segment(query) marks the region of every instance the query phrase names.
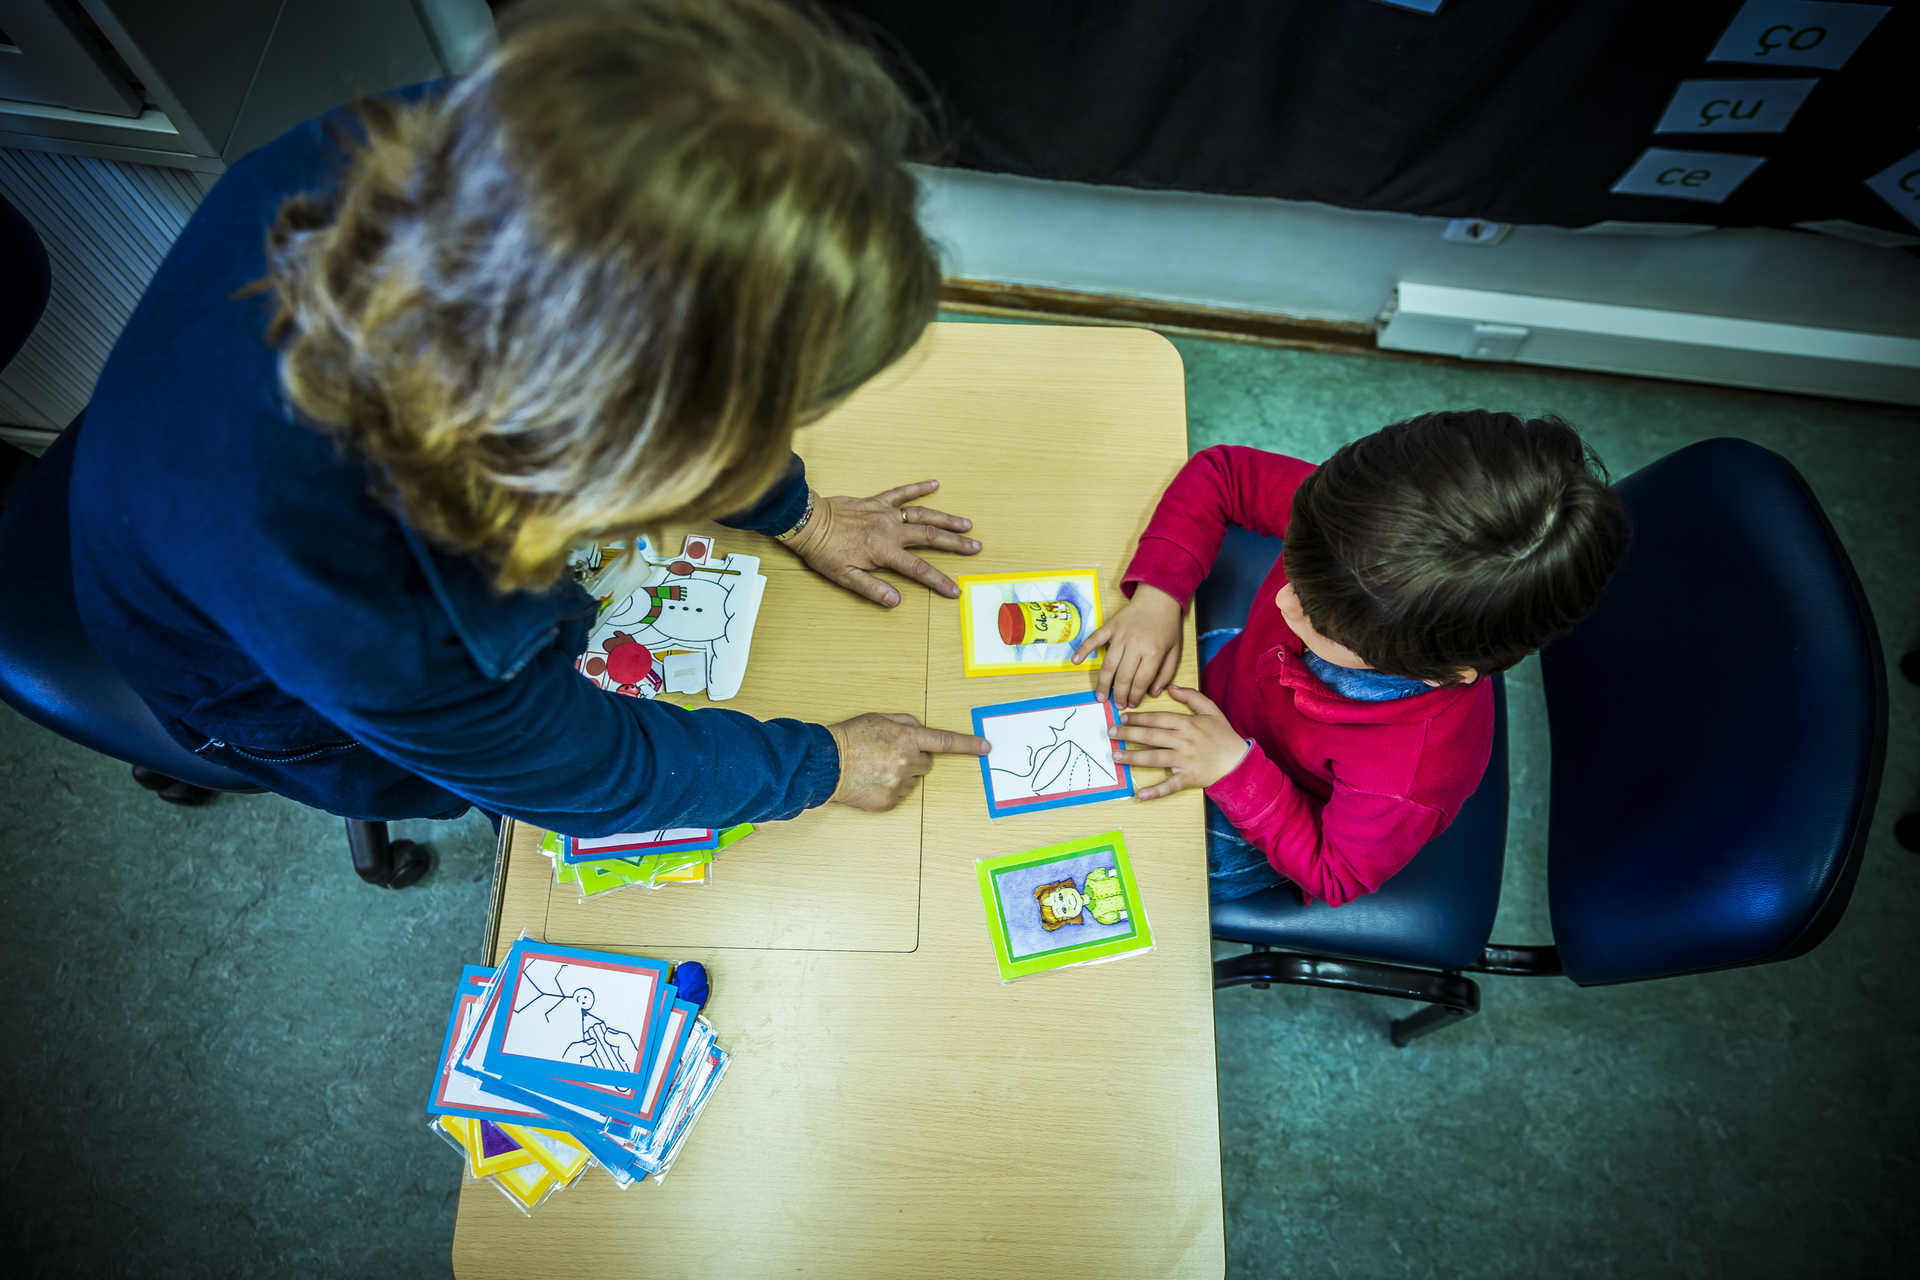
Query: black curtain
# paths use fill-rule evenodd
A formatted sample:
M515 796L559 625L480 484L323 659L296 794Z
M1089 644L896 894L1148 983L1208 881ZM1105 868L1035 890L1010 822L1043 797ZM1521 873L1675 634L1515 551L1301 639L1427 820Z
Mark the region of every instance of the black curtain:
M1742 0L1450 0L1433 16L1372 0L842 0L836 6L868 25L934 101L949 164L1051 179L1316 201L1351 208L1577 227L1609 219L1775 226L1828 218L1917 233L1862 182L1920 146L1920 0L1887 0L1891 10L1841 70L1820 70L1705 61ZM1652 128L1683 79L1818 78L1820 83L1782 134L1655 135ZM1722 204L1608 193L1647 146L1765 156L1768 161Z

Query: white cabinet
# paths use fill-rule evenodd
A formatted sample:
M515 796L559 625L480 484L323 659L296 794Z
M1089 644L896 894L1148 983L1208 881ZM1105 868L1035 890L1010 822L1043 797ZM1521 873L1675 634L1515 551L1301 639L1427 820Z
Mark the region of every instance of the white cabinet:
M204 191L228 164L297 122L355 97L451 73L467 64L492 31L485 0L0 0L0 191L41 233L53 265L53 294L39 329L0 377L0 432L30 447L45 442L81 408L108 350L160 258Z

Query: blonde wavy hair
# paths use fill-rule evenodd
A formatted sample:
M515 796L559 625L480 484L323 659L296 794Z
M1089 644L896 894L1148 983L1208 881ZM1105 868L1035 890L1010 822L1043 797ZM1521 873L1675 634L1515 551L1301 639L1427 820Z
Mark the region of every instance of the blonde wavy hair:
M870 51L775 0L580 0L515 6L496 52L435 102L360 104L365 136L334 193L287 200L267 238L281 385L296 410L374 466L401 516L442 547L483 557L502 590L543 587L558 578L571 545L746 508L783 472L794 429L900 357L917 340L938 304L939 266L915 216L917 187L903 163L924 137L921 118Z

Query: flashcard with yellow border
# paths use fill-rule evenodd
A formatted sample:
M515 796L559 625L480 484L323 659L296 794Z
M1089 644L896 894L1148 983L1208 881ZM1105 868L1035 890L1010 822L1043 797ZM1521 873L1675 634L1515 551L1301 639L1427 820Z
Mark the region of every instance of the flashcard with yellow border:
M963 575L959 577L964 672L968 676L990 676L1094 669L1104 660L1102 650L1077 667L1068 660L1078 644L1102 625L1096 568L1078 568L1007 573Z

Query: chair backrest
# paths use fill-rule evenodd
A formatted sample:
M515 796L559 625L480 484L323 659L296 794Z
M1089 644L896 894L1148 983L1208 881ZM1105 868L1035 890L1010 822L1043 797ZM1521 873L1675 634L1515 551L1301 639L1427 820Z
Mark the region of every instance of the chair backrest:
M75 423L55 441L0 513L0 670L0 699L52 731L100 752L202 787L220 790L257 790L253 781L195 755L174 742L126 680L96 650L79 615L73 587L67 513L67 493L80 424Z
M1541 656L1552 741L1549 892L1555 940L1569 978L1586 986L1776 961L1803 953L1830 933L1851 894L1877 793L1885 745L1887 696L1881 650L1867 601L1843 547L1805 481L1786 460L1748 441L1717 438L1687 446L1616 484L1634 523L1634 542L1597 610Z

